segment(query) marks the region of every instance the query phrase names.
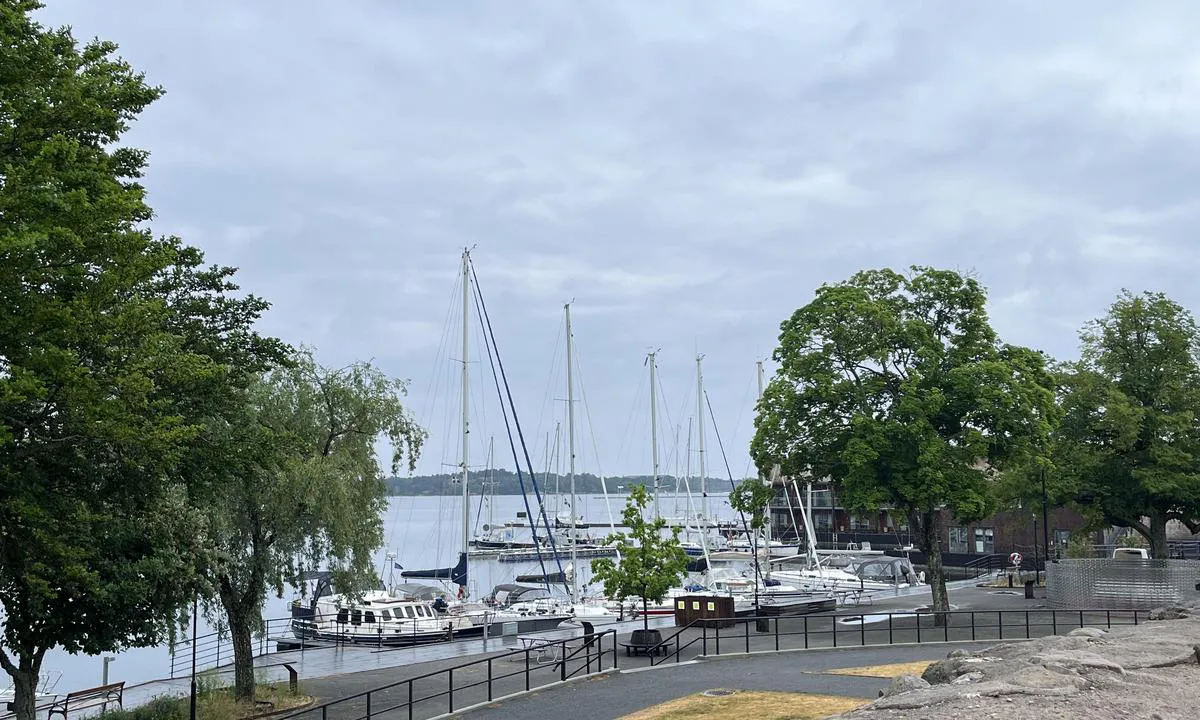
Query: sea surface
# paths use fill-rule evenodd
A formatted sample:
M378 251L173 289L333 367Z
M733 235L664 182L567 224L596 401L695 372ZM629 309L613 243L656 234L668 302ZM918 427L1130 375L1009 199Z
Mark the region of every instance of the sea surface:
M422 569L454 566L462 545L463 528L460 497L438 496L390 497L388 510L384 514L384 546L376 553L376 566L386 583L389 579L389 570L394 570L396 582L400 582L399 571L388 567L388 554L394 554L395 562L408 569ZM166 645L153 648L139 648L113 654L108 670L109 682L125 681L129 685L168 677L171 655ZM44 657L43 672L59 678L51 692L63 693L100 684L103 674L103 656L72 655L60 650L52 650ZM486 595L494 585L514 581L518 574L541 573L538 562L502 563L494 559L471 561L468 572L470 597L477 598ZM523 496L507 495L490 498L471 497L469 533L472 537L483 531L483 526L517 520L518 513L527 511ZM581 522L608 523L610 516L619 520L625 497L610 495L608 507L601 495L588 495L577 498ZM268 619L285 618L288 614L287 606L295 596L289 588L281 599L270 593L266 599L264 617ZM688 513L685 499L663 496L659 510L666 517L680 517ZM719 519L732 519L734 514L727 504L727 495L710 493L709 513ZM570 516L566 499L547 498L547 513L552 518L557 514L565 520ZM577 571L578 581L582 586L590 580L590 561L581 559ZM214 632L212 625L202 616L197 624L199 636ZM594 537L602 537L609 531L606 527L590 530ZM559 568L549 559L545 572L557 572ZM432 580L411 580L423 584L437 584ZM0 688L7 686L7 677L0 677ZM534 510L531 497L528 510Z

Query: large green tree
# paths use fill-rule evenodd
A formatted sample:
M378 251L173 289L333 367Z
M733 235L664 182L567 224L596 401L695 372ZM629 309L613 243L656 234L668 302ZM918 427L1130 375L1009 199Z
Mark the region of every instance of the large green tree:
M114 55L115 45L97 40L79 48L67 29L48 30L31 19L39 2L2 0L0 4L0 626L0 665L13 679L17 718L33 718L35 685L46 651L58 646L70 652L97 653L160 643L197 585L204 533L202 518L192 508L179 469L212 413L230 402L239 375L259 372L278 347L254 334L252 324L266 305L254 297L235 297L228 268L206 268L201 253L171 238L155 238L145 224L152 217L139 181L147 160L144 152L118 144L129 123L162 92Z
M986 291L976 280L951 271L914 267L908 275L885 269L859 272L846 281L818 288L815 299L784 321L774 359L780 366L759 403L752 454L761 472L778 464L785 475L827 477L836 482L847 505L857 509L892 508L907 518L916 545L925 553L935 609L944 612L949 606L941 558L939 516L944 509L963 522L987 516L995 501L990 486L995 469L1028 459L1042 450L1056 417L1055 396L1044 356L1032 350L999 343L986 312Z
M602 583L607 598L623 601L627 597L638 597L642 599L644 628L648 630L648 602L662 602L670 588L676 585L687 572L687 556L678 539L680 528L672 528L669 533L663 533L668 524L660 516L649 522L644 516L651 496L645 486L633 486L623 512L623 525L628 529L628 533L613 533L606 539L606 543L616 543L620 559L616 563L610 558L599 558L592 562L592 579Z
M1057 485L1099 524L1130 527L1148 540L1153 557L1167 557L1167 522L1178 519L1194 533L1200 531L1200 331L1191 313L1160 293L1135 294L1123 291L1104 317L1087 324L1081 333L1082 359L1067 366L1061 376L1061 395L1064 414L1056 445Z
M376 443L382 439L392 447L389 469L394 475L406 461L411 471L426 435L403 405L405 382L392 379L365 362L334 370L319 366L308 352L299 352L291 362L268 373L245 393L243 406L207 428L208 451L193 459L193 477L206 489L200 498L210 530L214 600L227 617L234 650L236 696L252 700L255 690L251 634L262 627L262 610L268 589L279 594L304 571L327 567L335 571L335 583L343 592L360 590L376 579L371 556L382 543L382 514L386 507L386 483L376 455Z

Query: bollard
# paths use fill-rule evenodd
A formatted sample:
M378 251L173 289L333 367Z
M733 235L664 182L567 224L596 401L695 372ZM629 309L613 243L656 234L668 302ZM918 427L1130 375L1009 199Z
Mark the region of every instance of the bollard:
M288 672L289 676L289 686L290 692L294 695L298 694L298 674L295 668L289 663L282 663Z
M1034 599L1034 589L1035 581L1029 580L1024 582L1024 594L1026 599Z

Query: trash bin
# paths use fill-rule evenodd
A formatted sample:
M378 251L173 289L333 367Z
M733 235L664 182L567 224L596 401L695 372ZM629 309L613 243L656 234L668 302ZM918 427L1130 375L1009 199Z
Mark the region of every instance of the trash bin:
M770 624L770 620L767 618L756 618L756 632L763 633L768 633L771 631Z
M1034 592L1035 580L1028 580L1024 582L1025 596L1026 599L1034 599Z

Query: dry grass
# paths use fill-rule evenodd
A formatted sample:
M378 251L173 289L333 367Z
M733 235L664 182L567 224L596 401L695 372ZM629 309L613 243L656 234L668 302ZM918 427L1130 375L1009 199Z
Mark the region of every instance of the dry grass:
M920 676L928 667L937 661L923 661L833 669L820 671L824 674L831 674L881 678L894 678L903 675L913 675Z
M708 697L700 694L688 696L643 710L637 713L625 716L624 720L725 720L729 718L752 718L756 720L817 720L848 711L866 704L865 700L845 697L810 694L756 691L736 691L733 695L722 697Z

